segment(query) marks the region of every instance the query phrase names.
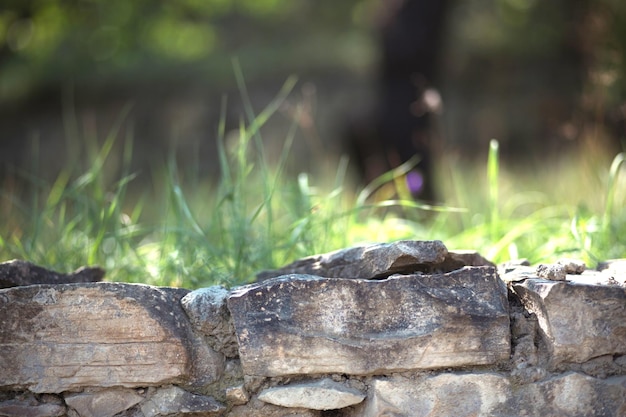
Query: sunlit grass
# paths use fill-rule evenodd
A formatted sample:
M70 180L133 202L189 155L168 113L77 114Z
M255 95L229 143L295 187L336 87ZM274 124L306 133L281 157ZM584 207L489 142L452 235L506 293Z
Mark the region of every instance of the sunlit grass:
M62 172L51 185L29 176L32 191L25 196L8 180L0 191L0 261L19 258L65 272L83 265L101 264L107 271L106 279L193 288L217 284L231 286L251 281L260 270L278 267L301 257L362 243L412 239L441 239L451 249L476 249L494 262L527 257L533 264L565 257L581 258L593 267L599 260L626 256L626 176L624 172L624 154L590 163L583 155L564 164L554 164L527 171L512 170L500 162L497 140L492 141L484 163L469 165L445 156L439 160L443 205L430 207L411 200L403 186L403 175L410 170L414 160L382 176L360 191L350 186L347 177L349 160L339 159L335 170L322 179L303 174L290 176L285 169L296 132L295 123L287 135L281 155L272 167L267 161L260 130L282 104L296 81L290 79L260 114L252 112L241 73L235 68L246 111L234 143L225 144L225 127L222 121L217 133L220 179L212 182L181 172L174 155L151 175L158 192L130 193L129 188L139 179L129 169L133 148L132 132L120 132L121 123L113 127L101 146L94 138L75 138L76 143L86 143L87 168L78 173L75 165ZM121 178L109 180L104 172L116 141L123 142ZM69 131L79 135L68 118Z

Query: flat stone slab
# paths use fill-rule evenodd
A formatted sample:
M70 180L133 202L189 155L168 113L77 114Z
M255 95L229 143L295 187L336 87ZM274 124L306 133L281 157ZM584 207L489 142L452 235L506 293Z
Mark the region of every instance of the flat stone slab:
M350 248L304 258L296 261L278 270L261 272L258 276L259 281L288 274L301 274L335 278L355 278L370 279L384 277L397 273L405 273L426 272L431 270L433 265L440 264L445 260L448 250L441 241L406 241L369 245Z
M210 350L193 333L180 304L180 299L189 291L181 289L159 288L136 284L104 283L41 285L0 289L0 384L7 389L28 389L34 392L55 393L91 387L141 387L174 383L194 383L197 379L205 383L217 379L223 365L222 356Z
M433 275L397 275L383 280L339 279L302 275L291 275L241 287L232 291L228 302L238 338L240 357L245 374L263 376L322 373L375 374L409 370L493 364L508 361L510 353L509 315L506 288L493 267L467 267L447 274Z
M538 279L528 279L513 284L513 289L519 296L526 309L537 316L538 322L551 356L552 366L565 362L581 363L603 355L626 355L626 288L621 286L599 285L589 285L574 281L553 281ZM581 280L585 280L585 274L569 277Z
M408 377L395 376L382 379L375 378L370 384L367 398L363 405L346 414L346 417L376 417L385 415L423 417L478 416L502 417L519 416L621 416L626 408L626 377L615 377L604 379L598 379L576 373L564 374L539 382L514 387L506 376L496 373L451 374L447 373L434 376Z
M326 379L310 382L296 383L285 386L269 388L261 392L258 397L262 401L272 404L285 407L298 407L316 410L331 410L345 408L359 403L363 401L366 396L358 390L348 387L342 383L333 381L332 379L326 378Z

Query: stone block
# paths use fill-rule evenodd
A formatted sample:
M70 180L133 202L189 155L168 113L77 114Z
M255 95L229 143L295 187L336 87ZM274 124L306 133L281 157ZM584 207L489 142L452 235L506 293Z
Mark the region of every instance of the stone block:
M34 392L55 393L92 387L136 387L160 385L168 383L194 384L212 382L218 378L223 369L223 357L205 346L193 333L179 302L188 291L183 289L159 288L136 284L102 283L82 284L44 285L17 287L0 290L0 387L7 389L28 389Z
M232 291L228 303L234 321L244 373L248 375L271 376L320 373L375 374L413 370L495 364L509 360L510 351L509 315L506 288L492 267L467 267L447 274L433 275L398 275L382 280L342 279L326 278L304 275L291 275L241 287Z
M445 374L430 377L403 377L375 378L371 382L367 400L362 408L356 409L346 417L408 416L415 417L486 416L492 417L501 416L495 411L505 403L510 392L510 383L506 377L498 374L490 373L460 374Z
M550 363L554 366L564 362L582 363L596 357L607 355L626 355L626 288L620 286L588 285L570 281L562 281L558 282L539 279L528 279L513 284L513 289L519 296L525 308L536 315L539 328L548 348L550 356ZM585 278L584 274L575 277Z

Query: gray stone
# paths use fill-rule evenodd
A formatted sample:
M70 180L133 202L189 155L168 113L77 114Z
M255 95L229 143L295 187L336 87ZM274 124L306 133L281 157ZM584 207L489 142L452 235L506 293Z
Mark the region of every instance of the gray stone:
M228 417L299 417L321 417L321 411L309 409L297 408L287 408L266 403L253 396L250 402L244 405L234 406L227 414Z
M567 274L565 266L558 264L541 264L537 266L536 271L537 276L544 279L556 281L562 281L566 280Z
M513 284L513 289L519 296L526 309L537 316L538 324L551 356L551 364L555 366L564 362L582 363L592 358L604 355L626 355L626 288L610 286L585 285L574 282L557 282L535 279L529 279L523 282Z
M145 417L173 416L196 415L201 412L203 416L221 415L226 408L211 397L202 395L197 395L186 391L178 387L173 386L159 389L141 405L141 411Z
M206 338L207 342L213 349L222 353L227 357L232 358L238 356L238 347L231 318L227 306L226 302L229 292L224 287L214 286L193 291L183 297L181 301L182 306L189 318L195 330L203 334Z
M8 288L18 286L24 286L40 284L57 284L76 283L97 282L101 281L105 274L104 270L98 267L83 267L69 274L52 271L25 261L17 260L12 260L0 264L0 288Z
M328 410L341 409L362 402L365 396L362 392L327 378L317 381L296 383L284 386L269 388L261 392L258 396L259 399L265 402L285 407L297 407L318 410Z
M146 285L111 283L88 283L18 287L0 290L0 385L6 389L28 389L34 392L55 393L93 387L132 387L160 385L168 383L203 384L216 380L224 367L222 355L212 351L194 335L180 305L180 299L189 291L181 289L151 287Z
M509 316L506 287L492 267L468 267L447 274L394 276L383 280L348 280L299 275L287 276L241 287L232 291L228 301L239 341L241 362L245 374L263 376L322 373L373 374L407 370L495 364L508 360L510 352Z
M365 279L384 278L396 273L430 272L434 265L442 263L448 253L447 249L441 241L399 241L394 243L384 244L377 244L351 248L304 258L275 271L264 271L257 276L259 281L288 274L309 274L323 277L342 278L360 278Z
M22 395L12 399L0 402L0 416L7 417L60 417L66 415L66 407L59 402L61 401L45 402L38 400L32 395Z
M66 404L77 412L82 417L111 417L119 413L132 407L145 399L131 389L115 388L96 391L65 395L65 400Z

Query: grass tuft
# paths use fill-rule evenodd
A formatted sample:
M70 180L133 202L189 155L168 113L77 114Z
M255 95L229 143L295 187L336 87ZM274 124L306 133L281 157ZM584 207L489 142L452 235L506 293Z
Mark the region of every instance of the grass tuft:
M289 129L278 163L269 165L263 145L262 127L282 105L297 81L290 78L272 101L258 114L253 113L241 70L235 62L235 72L246 114L240 125L235 146L226 143L225 118L227 102L223 99L222 116L216 133L221 178L213 183L182 175L174 154L152 174L151 182L159 185L154 192L129 193L130 186L146 179L130 171L133 133L120 131L127 114L122 114L100 146L94 136L80 137L77 121L68 116L66 122L72 144L86 143L88 148L75 154L76 159L86 155L86 169L77 172L78 163L69 165L50 185L38 179L35 174L21 175L29 185L31 194L23 195L10 177L6 179L0 190L0 261L19 258L65 272L83 265L102 265L107 271L107 280L192 288L220 284L228 287L252 281L259 270L278 267L301 257L362 243L408 239L442 239L450 249L475 249L496 262L525 257L534 263L550 261L564 256L581 258L592 266L599 260L626 256L626 213L619 209L626 204L624 169L625 153L616 155L598 186L582 190L577 187L581 176L588 177L590 172L550 165L537 173L538 183L533 178L534 172L517 173L500 164L498 141L491 140L485 166L466 166L446 156L439 163L449 182L442 184L446 204L436 206L410 200L402 178L418 162L414 159L380 177L360 191L347 185L348 159L341 158L331 178L312 178L305 172L293 177L285 172L296 133L296 123ZM124 144L118 178L110 179L106 172L116 144L123 136ZM554 191L562 188L576 190L565 199ZM546 179L569 180L556 186Z

